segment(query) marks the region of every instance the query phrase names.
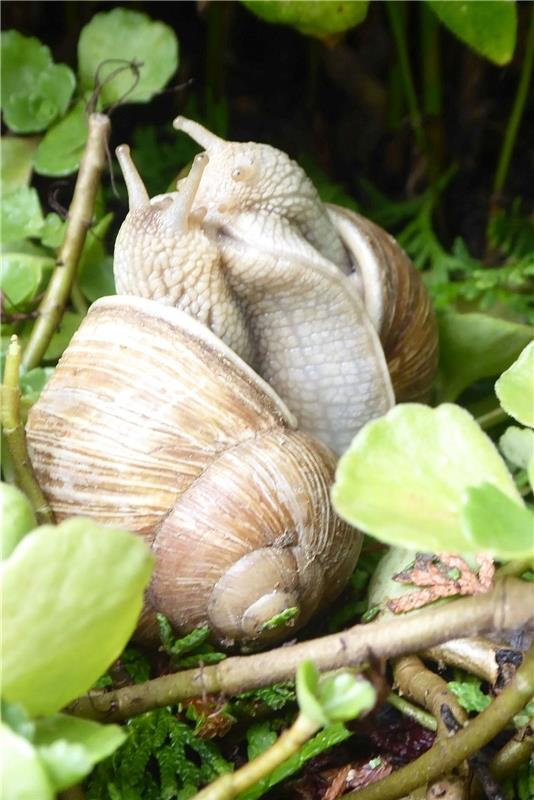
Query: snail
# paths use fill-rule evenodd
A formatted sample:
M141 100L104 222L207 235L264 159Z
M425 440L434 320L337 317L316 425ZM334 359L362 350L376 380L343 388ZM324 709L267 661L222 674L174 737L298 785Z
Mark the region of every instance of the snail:
M356 432L368 421L386 412L396 401L426 399L437 367L437 338L435 317L428 294L418 273L393 237L352 211L324 204L304 171L284 153L265 144L226 142L192 121L179 117L174 124L194 137L207 150L196 160L188 177L179 182L179 191L150 199L125 146L117 151L128 188L130 211L116 239L114 269L118 293L140 295L180 307L197 316L270 383L298 419L300 428L327 443L338 454L346 449ZM184 260L184 241L196 252L197 264L191 268L192 256ZM196 280L201 272L205 282Z
M328 498L337 456L365 422L387 411L396 399L422 398L428 390L436 364L437 341L434 316L421 279L401 249L388 234L352 212L323 204L303 170L285 154L265 144L225 142L191 121L180 118L175 123L205 147L175 191L150 199L125 145L116 151L127 183L130 209L116 239L114 267L118 295L94 303L28 418L27 433L32 465L58 519L84 513L105 524L127 527L145 537L156 557L141 634L147 632L151 609L163 612L179 632L208 624L218 642L248 646L279 640L288 630L270 626L271 619L291 609L293 631L342 591L358 558L362 536L335 516Z

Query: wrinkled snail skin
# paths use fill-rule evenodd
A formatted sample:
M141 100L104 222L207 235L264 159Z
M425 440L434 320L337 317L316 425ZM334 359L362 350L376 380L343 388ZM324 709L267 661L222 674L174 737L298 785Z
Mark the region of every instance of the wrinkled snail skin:
M187 314L144 298L118 296L101 299L93 305L29 416L27 434L33 468L59 520L72 515L89 515L102 524L125 527L142 535L155 553L155 566L141 628L150 637L150 609L163 611L178 631L188 631L199 625L209 625L217 639L225 644L275 641L287 635L287 629L264 631L264 623L287 608L296 607L295 630L321 605L332 600L346 583L358 558L362 537L332 513L328 492L334 476L335 457L325 446L294 429L296 421L270 386L203 325Z
M134 207L124 222L116 242L114 267L118 289L176 305L202 320L273 386L299 420L299 427L340 453L349 445L355 432L371 419L386 412L394 404L394 394L379 337L367 315L355 281L349 280L335 264L316 252L289 221L275 212L242 211L233 215L233 226L214 230L204 218L202 232L197 226L193 232L174 231L176 247L161 232L159 204L146 200L141 209ZM207 303L199 303L198 275L203 269L213 290ZM211 154L194 192L187 194L195 215L200 211L198 196L211 163ZM130 159L120 161L127 175L134 170L136 185L141 181ZM168 196L169 210L186 188L190 175L177 194ZM151 214L154 218L148 237L144 233ZM281 154L297 171L297 183L301 180L300 169ZM139 215L144 213L145 226L140 225ZM260 155L266 147L258 145ZM257 155L258 168L263 166Z

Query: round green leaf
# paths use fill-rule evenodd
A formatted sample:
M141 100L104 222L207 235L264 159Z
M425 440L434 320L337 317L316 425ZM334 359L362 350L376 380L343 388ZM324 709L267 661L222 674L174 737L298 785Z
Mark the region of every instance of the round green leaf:
M37 525L31 505L25 495L15 486L2 482L0 486L0 516L2 523L0 534L0 556L2 560L8 557L22 538Z
M11 731L9 727L0 722L0 750L2 754L0 761L0 784L4 800L44 800L53 800L55 794L45 769L35 749L29 741Z
M516 41L517 15L515 3L510 0L453 0L425 0L441 21L450 31L480 54L499 65L507 64L512 58Z
M324 676L319 683L319 699L323 710L330 723L348 721L354 719L364 712L373 708L377 699L376 691L369 682L349 672L345 671L336 674Z
M78 744L73 744L63 740L59 740L47 745L36 749L38 756L46 770L50 781L56 791L60 791L77 783L91 771L92 764L83 747Z
M49 746L60 740L64 741L70 744L82 746L91 766L112 754L126 739L126 732L119 725L105 725L89 720L78 718L64 714L55 714L36 721L35 726L34 743L36 747Z
M243 4L257 16L271 23L290 25L294 27L302 33L322 38L331 35L341 33L360 24L365 19L368 8L368 0L242 0Z
M2 33L2 76L1 81L2 109L7 126L15 132L24 133L44 130L58 117L65 113L75 87L75 77L67 65L57 65L53 63L49 48L40 43L36 38L23 36L15 30Z
M178 43L172 28L160 22L154 22L145 14L122 8L116 8L110 11L97 13L83 29L78 42L78 53L79 71L82 88L93 91L97 71L101 87L100 98L104 108L118 101L131 102L145 102L162 89L178 67ZM135 82L135 73L128 68L105 83L106 78L123 65L117 60L134 61L139 65L139 79L133 91L129 92ZM102 64L110 59L110 63Z
M6 312L10 313L26 310L28 305L36 296L44 284L54 266L53 258L14 252L2 254L0 258L0 286L4 295Z
M152 557L142 539L124 531L104 528L87 519L75 518L56 526L44 526L27 535L12 554L1 566L3 653L3 693L7 700L22 703L31 715L53 713L88 689L118 656L133 631L142 606L143 592L151 573Z
M515 426L509 426L499 440L499 448L508 462L522 469L528 469L530 464L534 458L534 430L526 428L519 428Z
M10 242L20 239L39 236L44 222L38 195L36 189L25 186L19 186L6 193L2 196L1 219L0 225L4 242Z
M475 549L480 552L486 552L496 558L507 560L512 559L534 558L534 513L523 505L511 499L492 484L484 483L479 486L468 488L466 494L461 516L465 536L472 541Z
M20 378L20 386L23 397L31 404L35 403L40 395L44 387L54 371L54 367L36 367L22 374Z
M80 100L65 117L48 131L38 146L34 156L34 168L40 174L48 176L61 176L70 174L78 169L87 139L88 128L85 102Z
M339 514L353 525L387 543L425 552L454 552L467 554L477 552L472 542L466 539L460 517L464 493L467 488L487 481L498 487L514 501L521 503L514 481L493 443L482 431L468 412L457 406L445 404L435 409L416 404L406 404L395 407L384 417L368 424L360 431L339 463L332 493L334 505Z
M508 370L501 375L495 386L495 390L500 403L505 411L524 425L534 428L534 341L531 341Z
M523 349L534 338L534 329L530 326L520 324L478 313L470 313L462 314L449 311L439 316L440 354L439 365L443 400L454 401L466 387L478 380L499 375L513 363Z
M37 137L26 137L4 136L0 138L0 153L1 183L3 192L28 184L31 176L33 154L39 141Z

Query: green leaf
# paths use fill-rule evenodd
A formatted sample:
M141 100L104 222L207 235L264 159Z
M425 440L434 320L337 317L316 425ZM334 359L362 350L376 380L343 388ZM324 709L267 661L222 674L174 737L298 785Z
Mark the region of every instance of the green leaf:
M45 361L55 361L59 359L68 345L72 337L80 325L83 319L83 315L69 311L64 313L58 329L54 332L43 358Z
M43 747L36 748L38 756L46 770L50 781L56 791L61 791L78 782L91 771L92 765L83 747L78 744L73 744L60 740Z
M146 102L164 87L178 67L178 43L173 30L162 22L154 22L145 14L122 8L115 8L110 11L96 14L82 30L78 43L78 57L80 80L83 89L93 90L97 72L101 86L100 98L105 108L118 101L131 102ZM105 83L106 78L123 65L118 60L139 63L139 80L135 84L135 73L127 68Z
M239 795L239 800L255 800L275 786L293 775L303 768L308 761L352 736L352 732L348 730L340 722L321 730L318 734L303 745L300 750L278 767L269 775L244 792Z
M27 310L28 306L43 287L55 264L53 258L14 252L2 254L0 258L0 284L5 300L5 311L9 313Z
M478 486L468 488L461 513L462 525L465 537L473 543L473 547L479 552L485 552L497 558L506 560L511 559L534 558L534 513L529 509L519 504L490 483L485 482Z
M468 412L457 406L445 404L433 409L417 404L403 404L394 408L385 416L366 425L357 435L338 465L332 496L336 511L353 525L387 543L425 552L477 553L472 542L465 538L460 517L464 493L467 488L487 481L498 487L516 503L521 501L512 477L493 443L482 431Z
M530 429L525 429L514 426L509 426L499 440L499 447L507 461L516 466L523 469L528 469L534 457L534 431Z
M328 719L322 708L318 698L320 674L313 662L309 660L305 660L299 665L296 676L296 689L297 699L300 710L305 716L319 727L325 727L328 723Z
M89 720L82 719L63 714L55 714L36 721L34 743L37 748L49 747L60 741L64 742L69 745L75 745L82 748L89 765L89 769L79 777L85 775L97 763L112 754L126 740L126 733L122 728L116 725L105 725Z
M514 0L454 0L425 0L444 25L455 35L481 55L499 65L507 64L512 59L516 42L517 16Z
M319 698L324 712L328 719L329 723L342 722L354 719L364 712L372 709L376 703L377 697L376 691L368 681L348 671L343 671L334 674L323 676L319 683Z
M495 390L500 403L505 411L524 425L534 428L534 340L522 351L518 358L512 365L498 380L495 386Z
M1 54L2 68L1 91L2 110L6 124L10 129L18 133L25 133L45 130L55 119L65 113L75 88L75 76L67 65L57 65L53 63L49 48L39 42L35 37L25 37L15 30L2 33Z
M142 606L143 590L150 576L152 557L141 539L124 531L104 528L87 519L75 518L56 526L43 526L27 535L12 554L1 566L3 599L2 620L4 657L3 694L9 701L22 703L32 715L53 713L88 689L118 656L133 631Z
M3 791L1 796L6 800L53 800L55 793L44 766L32 744L26 739L16 734L6 725L0 722L0 749L2 753L0 760L0 785Z
M1 183L3 192L7 192L20 186L27 186L30 180L32 169L32 160L34 152L39 140L38 138L26 137L3 136L0 140L0 151Z
M35 237L40 234L44 221L38 195L36 189L25 186L19 186L2 195L1 226L3 240L7 242L28 237Z
M522 350L533 338L534 330L529 326L503 320L477 313L460 314L453 312L447 312L439 316L440 350L440 375L442 386L441 398L445 401L454 401L466 387L480 379L499 375L512 364Z
M269 23L291 25L304 34L321 38L341 33L363 22L366 17L369 3L367 0L314 0L242 0L243 4L256 15Z
M63 242L67 226L67 222L62 220L57 213L49 213L44 220L43 228L40 233L40 239L43 245L54 249L59 247Z
M53 373L54 368L50 367L36 367L22 374L20 378L20 386L23 397L28 400L28 402L32 404L36 402L47 382Z
M32 507L24 494L16 487L1 481L0 486L0 517L2 521L0 532L0 558L3 560L9 556L23 537L37 525Z
M108 253L105 246L105 237L113 218L113 213L108 213L96 225L89 230L80 261L78 277L79 284L86 298L92 302L103 296L115 294L115 285L113 271L113 259Z
M85 101L79 101L66 116L49 130L40 143L34 155L34 168L40 174L47 176L62 176L71 174L78 169L87 139L88 127Z
M251 724L246 733L247 743L247 752L248 760L250 761L256 758L274 744L277 739L277 734L271 728L271 723L268 721L262 721Z
M291 626L295 617L299 614L299 609L296 607L289 607L265 622L262 627L263 630L271 630L287 626Z
M491 698L482 691L480 679L471 678L465 681L451 681L447 683L448 687L456 696L460 704L466 711L479 713L485 710L491 704Z

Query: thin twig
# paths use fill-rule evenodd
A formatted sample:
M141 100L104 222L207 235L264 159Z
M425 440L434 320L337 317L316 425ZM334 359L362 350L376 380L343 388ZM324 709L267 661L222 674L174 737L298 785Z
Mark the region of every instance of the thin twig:
M417 722L423 727L435 732L437 729L437 723L435 718L429 713L418 706L414 705L402 697L391 691L387 698L387 703L398 710L401 713Z
M522 656L520 652L506 645L499 644L485 638L470 638L453 640L429 649L422 654L423 657L454 667L466 670L483 679L492 685L496 684L501 677L502 671L502 660L498 660L499 654L508 653L510 662L518 666L521 661Z
M56 266L38 310L38 316L23 356L22 364L25 369L30 369L39 365L54 332L60 323L68 300L87 233L92 221L96 195L105 161L106 144L110 128L109 118L102 114L92 114L89 118L89 131L86 145L80 166L72 200L69 211L67 228L64 241L60 249Z
M27 449L25 433L21 413L21 394L19 384L19 376L21 356L21 351L17 336L13 335L7 352L2 389L1 418L3 431L13 470L17 484L27 497L40 523L49 523L54 521L53 513L35 477Z
M450 772L492 740L528 702L534 691L534 644L526 655L523 663L510 684L491 704L488 708L455 735L447 738L438 737L433 747L420 757L383 780L356 792L348 793L343 797L347 800L398 800L426 783L431 783L444 774Z
M514 578L507 578L497 584L493 591L473 597L451 601L445 605L402 617L354 627L344 632L254 655L231 657L218 664L168 675L140 684L97 695L90 695L78 699L68 709L73 715L105 721L120 721L143 712L207 693L223 693L230 695L294 678L297 667L305 659L312 659L321 671L365 664L372 657L387 658L421 651L445 641L462 636L477 635L490 630L515 629L529 624L534 616L534 585Z

